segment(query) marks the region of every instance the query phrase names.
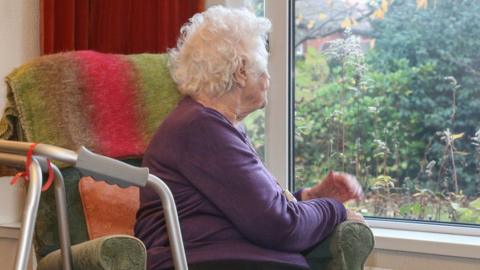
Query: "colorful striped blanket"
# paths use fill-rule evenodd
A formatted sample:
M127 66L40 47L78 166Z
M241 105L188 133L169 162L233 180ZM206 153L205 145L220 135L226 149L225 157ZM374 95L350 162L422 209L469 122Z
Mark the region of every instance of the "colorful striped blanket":
M115 158L141 157L149 141L159 124L176 105L181 96L178 92L166 66L166 55L156 54L121 55L107 54L90 51L77 51L43 56L16 69L6 77L7 89L7 104L3 117L0 122L0 138L46 143L74 150L83 145L95 152Z

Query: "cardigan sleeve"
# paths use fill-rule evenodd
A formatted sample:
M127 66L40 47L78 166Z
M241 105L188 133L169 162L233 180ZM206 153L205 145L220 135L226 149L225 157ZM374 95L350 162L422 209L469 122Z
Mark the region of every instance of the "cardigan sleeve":
M346 219L346 210L341 203L333 199L316 199L303 202L288 201L282 193L282 190L274 178L267 170L238 130L225 120L214 116L195 118L184 133L184 148L181 155L179 167L183 175L234 224L237 229L249 240L261 246L280 250L298 252L308 249L322 240L341 222Z

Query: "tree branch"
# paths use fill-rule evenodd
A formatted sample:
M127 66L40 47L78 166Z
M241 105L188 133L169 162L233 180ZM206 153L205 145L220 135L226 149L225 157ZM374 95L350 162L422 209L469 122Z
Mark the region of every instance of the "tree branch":
M343 32L345 28L338 27L326 33L319 34L320 30L328 23L335 21L338 15L347 13L347 11L341 12L343 13L338 13L330 19L324 22L319 26L314 28L310 31L305 36L295 43L295 49L304 42L308 40L330 36L330 35ZM374 36L372 31L367 31L355 29L352 29L352 34L364 36L373 37ZM360 22L372 15L376 10L372 9L367 12L354 19L357 21ZM353 9L355 7L355 6L351 8Z

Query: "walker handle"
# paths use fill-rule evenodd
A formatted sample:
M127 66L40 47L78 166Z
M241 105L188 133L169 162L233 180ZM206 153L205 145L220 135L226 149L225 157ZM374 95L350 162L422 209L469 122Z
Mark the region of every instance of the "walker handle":
M117 185L121 187L136 186L144 187L147 183L149 172L148 168L142 168L133 166L112 158L96 154L81 146L77 152L78 156L75 167L80 170L82 174L90 176L97 181L105 181L110 184Z

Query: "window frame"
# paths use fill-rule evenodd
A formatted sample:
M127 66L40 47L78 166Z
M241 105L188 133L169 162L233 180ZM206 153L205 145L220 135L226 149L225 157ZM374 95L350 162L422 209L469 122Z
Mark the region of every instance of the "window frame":
M292 190L293 182L288 179L294 179L293 160L293 136L291 136L293 129L293 117L290 116L294 113L293 102L293 93L292 89L294 75L289 54L292 41L291 37L292 31L289 13L294 2L290 0L265 0L265 15L272 23L272 30L269 36L269 47L270 51L269 66L269 71L271 78L270 89L268 93L268 103L265 114L265 162L266 166L277 179L281 186ZM289 28L289 32L284 30Z

